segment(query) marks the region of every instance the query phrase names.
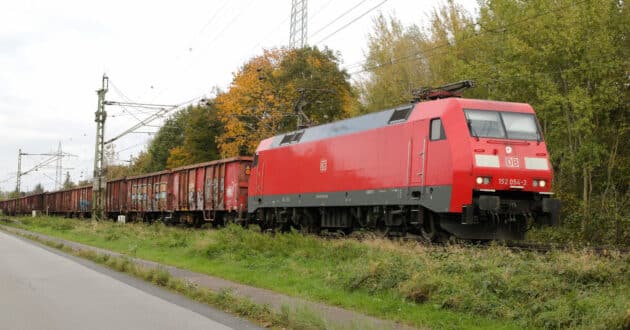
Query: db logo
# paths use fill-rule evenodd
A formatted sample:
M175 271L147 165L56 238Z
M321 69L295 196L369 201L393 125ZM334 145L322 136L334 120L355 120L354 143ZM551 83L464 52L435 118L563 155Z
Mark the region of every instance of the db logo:
M506 157L505 159L505 163L506 167L511 167L516 168L520 167L520 165L518 157Z
M320 172L323 173L327 171L327 161L326 159L322 159L321 161L320 159Z

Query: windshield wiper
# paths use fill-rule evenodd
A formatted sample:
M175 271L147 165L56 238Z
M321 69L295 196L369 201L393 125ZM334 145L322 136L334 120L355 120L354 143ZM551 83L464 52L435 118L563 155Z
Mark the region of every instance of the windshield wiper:
M477 141L479 141L479 137L476 132L474 128L472 127L471 120L468 119L467 122L468 127L470 131L473 136L474 137L475 137Z

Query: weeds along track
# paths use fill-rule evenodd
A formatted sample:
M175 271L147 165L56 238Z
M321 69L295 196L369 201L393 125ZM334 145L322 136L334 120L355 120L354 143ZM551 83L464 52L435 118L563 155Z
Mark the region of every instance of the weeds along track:
M516 241L507 241L503 242L499 241L490 241L481 243L459 242L453 243L449 242L445 243L428 243L422 240L417 241L422 244L444 245L457 246L465 248L487 249L492 246L498 246L507 248L515 252L534 252L544 254L556 251L571 252L585 252L601 256L609 256L630 253L630 248L622 248L606 246L578 246L563 244L522 242Z
M420 236L408 234L406 237L397 237L387 236L382 233L374 232L370 232L357 235L344 236L333 233L327 233L319 236L329 239L341 239L348 238L361 240L379 237L384 238L388 238L395 241L414 242L428 247L445 246L443 247L454 246L465 248L486 249L492 246L498 246L507 248L515 252L526 252L549 253L554 251L575 252L587 252L596 255L604 256L630 253L630 248L624 248L605 246L582 246L565 244L524 242L520 241L485 241L481 242L463 241L459 240L455 241L448 240L443 242L429 242Z
M359 232L347 236L332 232L321 233L319 237L330 240L354 239L360 241L368 239L381 238L388 238L394 241L413 242L427 247L452 246L475 249L486 249L492 246L499 246L507 248L515 252L526 252L549 253L555 251L574 252L588 252L595 255L606 256L630 253L630 247L623 248L606 246L579 246L566 244L522 242L516 241L491 241L475 242L463 241L429 242L420 236L409 234L404 237L396 237L388 236L383 233L370 231L371 232ZM0 223L11 224L20 224L20 221L6 218L0 218Z
M584 251L603 256L617 254L626 254L630 253L630 248L621 248L605 246L575 246L563 244L548 244L524 242L505 242L504 246L514 251L529 251L543 253L548 253L555 250L566 251Z

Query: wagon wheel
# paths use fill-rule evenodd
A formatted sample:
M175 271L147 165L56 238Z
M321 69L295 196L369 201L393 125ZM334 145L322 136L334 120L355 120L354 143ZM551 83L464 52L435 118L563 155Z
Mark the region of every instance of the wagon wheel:
M224 215L224 226L226 227L232 224L236 223L236 215L232 213L231 213Z
M437 230L435 225L435 221L436 215L430 212L428 215L429 215L425 221L420 229L422 238L428 242L434 242L437 238L438 231Z

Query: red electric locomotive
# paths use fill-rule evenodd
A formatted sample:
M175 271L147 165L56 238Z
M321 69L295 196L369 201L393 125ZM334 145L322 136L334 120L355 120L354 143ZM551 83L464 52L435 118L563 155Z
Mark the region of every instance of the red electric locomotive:
M317 232L323 229L348 232L356 228L382 228L392 235L416 233L431 241L452 235L464 239L522 239L530 223L553 224L558 217L559 201L550 198L553 173L544 141L533 108L529 104L456 98L445 98L424 102L417 102L384 111L282 134L262 141L256 151L249 186L249 209L264 227L284 227L293 226ZM437 97L449 96L441 92Z

